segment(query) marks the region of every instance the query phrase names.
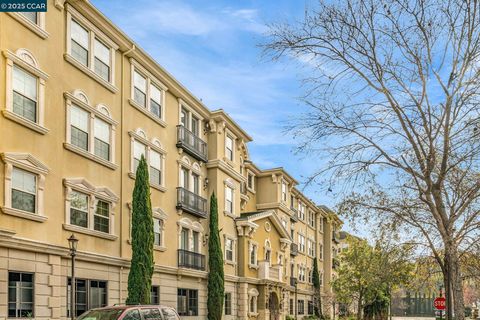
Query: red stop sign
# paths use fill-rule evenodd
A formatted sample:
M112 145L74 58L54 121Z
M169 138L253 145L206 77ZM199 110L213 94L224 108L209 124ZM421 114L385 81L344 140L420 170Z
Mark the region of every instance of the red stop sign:
M440 310L445 310L446 308L446 299L443 297L437 297L434 301L434 303L433 304L435 309Z

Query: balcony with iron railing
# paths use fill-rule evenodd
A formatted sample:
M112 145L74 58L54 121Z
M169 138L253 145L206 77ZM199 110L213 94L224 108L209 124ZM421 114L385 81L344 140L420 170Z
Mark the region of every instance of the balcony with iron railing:
M295 243L291 243L290 246L290 255L293 256L297 256L298 254L298 245Z
M177 208L201 218L207 218L207 200L199 195L192 192L182 187L177 187L177 203L176 208Z
M299 219L298 217L298 213L297 209L292 206L293 207L290 207L291 214L290 215L290 220L295 223L296 221L297 223Z
M207 143L202 140L202 139L186 128L182 125L177 125L177 141L176 146L183 149L187 153L199 161L208 162Z
M290 286L294 286L294 288L297 284L297 278L295 277L290 277Z
M198 253L182 249L178 249L178 267L180 267L204 271L205 269L205 255Z

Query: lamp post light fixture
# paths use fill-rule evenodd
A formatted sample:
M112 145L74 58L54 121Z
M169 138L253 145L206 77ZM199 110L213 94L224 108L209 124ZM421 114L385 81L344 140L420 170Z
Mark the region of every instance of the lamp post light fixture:
M76 291L75 270L75 258L77 251L78 242L79 240L73 235L75 234L71 234L71 236L67 239L69 244L70 253L71 259L71 269L70 302L70 318L73 320L75 319L75 295Z

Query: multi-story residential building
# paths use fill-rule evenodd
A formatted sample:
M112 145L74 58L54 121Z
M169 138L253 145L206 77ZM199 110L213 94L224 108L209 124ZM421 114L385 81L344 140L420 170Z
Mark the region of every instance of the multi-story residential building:
M73 233L79 239L76 268L76 315L90 308L124 302L127 295L127 282L131 252L131 198L139 159L143 154L148 161L155 234L152 303L173 306L184 319L202 319L206 317L209 197L214 191L219 200L219 216L225 264L225 319L284 319L287 314L307 315L312 313L312 264L316 257L320 263L324 295L329 295L336 238L332 236L342 223L327 207L319 207L297 189L295 179L281 168L261 170L251 162L246 144L253 139L222 110L211 111L111 22L88 1L49 0L47 13L0 13L0 74L0 154L4 169L0 173L0 318L66 319L69 315L70 263L67 238Z

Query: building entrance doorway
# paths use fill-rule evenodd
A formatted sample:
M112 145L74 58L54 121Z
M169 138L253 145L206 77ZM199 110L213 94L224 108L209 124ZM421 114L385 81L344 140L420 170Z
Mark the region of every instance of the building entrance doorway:
M275 292L271 292L269 298L269 304L270 320L279 320L280 316L279 304L279 300L277 295Z

